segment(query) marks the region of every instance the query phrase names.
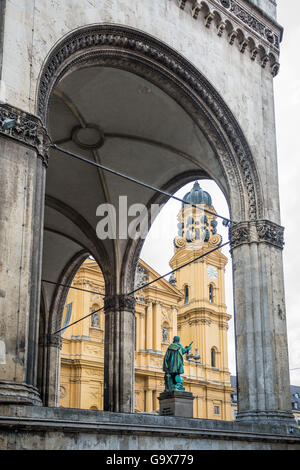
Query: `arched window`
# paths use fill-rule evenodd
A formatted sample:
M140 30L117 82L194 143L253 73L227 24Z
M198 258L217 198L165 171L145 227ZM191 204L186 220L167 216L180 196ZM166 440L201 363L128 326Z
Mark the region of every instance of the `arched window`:
M211 348L211 367L216 367L216 352L215 348Z
M212 284L210 284L209 287L209 300L212 304L214 300L214 288Z
M184 291L185 297L184 304L188 304L189 302L189 286L187 285L185 285Z

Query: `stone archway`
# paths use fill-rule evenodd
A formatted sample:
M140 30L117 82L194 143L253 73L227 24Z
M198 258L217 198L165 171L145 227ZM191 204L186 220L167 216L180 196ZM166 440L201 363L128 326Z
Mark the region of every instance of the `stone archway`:
M44 65L40 78L37 99L37 113L45 124L46 122L49 98L53 89L64 76L84 67L96 65L109 66L126 70L143 77L157 85L179 103L190 115L204 132L222 166L223 171L231 191L227 196L230 202L232 217L238 220L255 220L263 216L263 198L255 163L247 142L237 122L222 98L199 71L189 62L169 47L147 34L125 27L113 25L97 25L79 29L67 35L51 52Z
M236 316L239 410L239 419L291 419L288 390L287 349L281 251L283 244L283 229L277 224L264 218L267 213L255 160L238 123L221 97L200 72L191 64L169 47L152 37L139 31L114 25L105 24L82 28L66 36L51 52L42 70L37 101L37 110L42 121L46 123L49 99L53 90L64 78L81 69L97 66L104 66L127 71L152 83L181 106L204 135L214 155L218 168L215 172L212 166L203 164L199 169L217 181L226 195L233 221L230 232L234 271L234 293ZM134 299L126 297L128 287L133 284L134 268L140 247L138 243L129 242L116 270L116 292L106 299L106 358L115 374L106 380L106 409L117 411L132 411L133 357L132 342ZM164 185L174 191L177 183L167 181ZM181 185L185 178L180 176Z

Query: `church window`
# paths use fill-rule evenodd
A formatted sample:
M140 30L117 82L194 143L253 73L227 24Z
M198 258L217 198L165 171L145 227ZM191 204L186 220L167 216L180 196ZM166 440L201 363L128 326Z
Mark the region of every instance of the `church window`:
M216 353L215 348L211 348L211 365L212 367L216 367Z
M212 304L213 303L214 289L212 284L210 284L209 287L209 300Z
M189 286L187 285L185 285L184 291L185 297L184 304L188 304L189 302Z
M214 414L215 414L219 415L220 413L220 407L218 406L214 406Z

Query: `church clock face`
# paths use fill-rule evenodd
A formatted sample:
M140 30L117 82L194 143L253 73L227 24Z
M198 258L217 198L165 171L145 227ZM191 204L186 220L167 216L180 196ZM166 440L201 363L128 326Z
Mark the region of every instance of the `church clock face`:
M208 277L212 280L216 280L217 278L217 269L213 266L209 266L207 267L207 271Z

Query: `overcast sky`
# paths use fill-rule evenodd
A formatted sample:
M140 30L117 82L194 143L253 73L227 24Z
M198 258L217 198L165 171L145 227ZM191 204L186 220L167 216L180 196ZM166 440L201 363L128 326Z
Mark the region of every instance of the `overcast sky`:
M296 246L299 238L298 231L300 224L300 210L298 206L300 199L300 170L299 145L296 139L300 131L299 125L300 87L300 69L298 45L298 40L300 36L300 24L298 20L300 13L300 0L278 0L278 22L285 28L280 57L281 67L279 74L274 80L279 174L282 224L285 228L284 266L290 365L291 383L300 386L300 321L299 300L298 296L300 292L300 249ZM177 231L177 214L180 208L180 203L172 200L168 202L157 218L145 242L141 257L162 275L170 270L169 261L173 254L173 239ZM214 182L206 180L201 182L201 186L211 194L214 207L220 215L228 216L228 209L226 201L222 193ZM232 272L229 252L226 246L223 251L229 259L226 271L226 293L228 313L233 315L232 285ZM229 323L228 337L229 341L229 366L231 374L235 374L234 325L232 318ZM176 193L179 197L183 197L192 187L192 182ZM223 241L227 241L227 231L219 221L219 231L223 236Z

